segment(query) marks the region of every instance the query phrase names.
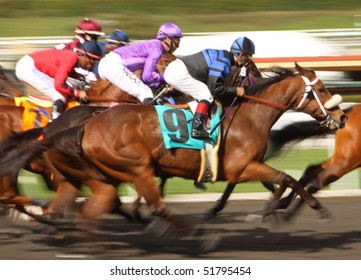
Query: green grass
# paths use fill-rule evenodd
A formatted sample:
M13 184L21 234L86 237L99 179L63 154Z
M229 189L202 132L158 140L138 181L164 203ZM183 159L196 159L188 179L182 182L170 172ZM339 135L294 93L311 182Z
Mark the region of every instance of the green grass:
M278 0L269 1L261 0L249 1L241 0L237 1L233 0L218 1L214 0L202 1L178 0L169 1L159 0L152 1L144 0L133 1L127 0L117 1L105 0L100 2L93 0L81 1L59 0L48 1L44 0L0 0L1 7L0 12L0 37L25 36L73 36L75 26L82 18L87 17L99 20L107 33L111 32L115 28L120 28L127 32L132 39L145 39L154 37L158 28L162 23L170 21L179 25L184 32L241 31L284 30L342 28L354 28L356 16L361 14L361 2L354 0L337 1L333 0L315 1L300 1Z
M301 150L296 149L292 150L285 150L277 157L267 161L268 164L277 169L284 171L299 180L299 178L308 165L318 163L327 159L332 152L324 149L310 150ZM21 193L31 197L46 199L53 197L54 193L47 190L40 177L23 170L21 175L36 181L36 183L28 184L22 184L21 189ZM166 190L167 195L202 193L203 191L196 189L193 185L193 181L179 178L174 178L167 181ZM248 182L237 185L234 192L238 193L261 192L265 191L264 187L258 182ZM342 188L359 188L360 172L355 170L355 174L350 178L342 182ZM208 187L207 192L222 193L226 186L226 182L218 182L214 184L207 183ZM132 194L134 192L129 185L125 184L120 187L119 194L123 196ZM84 186L82 193L85 197L89 194L88 190ZM335 189L340 187L336 186Z

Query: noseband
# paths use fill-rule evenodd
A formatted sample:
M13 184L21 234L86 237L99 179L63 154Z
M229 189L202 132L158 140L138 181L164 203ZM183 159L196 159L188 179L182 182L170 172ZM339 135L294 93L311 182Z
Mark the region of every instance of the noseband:
M321 110L323 114L323 120L319 121L320 125L325 126L329 126L333 121L333 120L330 115L326 112L325 108L329 109L338 105L342 102L342 98L340 95L336 95L332 96L332 98L325 103L325 106L322 105L318 96L313 87L319 80L320 79L316 76L315 80L311 81L306 77L302 75L301 76L302 78L305 83L305 89L303 93L303 96L300 102L296 107L295 110L297 110L301 108L310 93L313 94L313 95Z

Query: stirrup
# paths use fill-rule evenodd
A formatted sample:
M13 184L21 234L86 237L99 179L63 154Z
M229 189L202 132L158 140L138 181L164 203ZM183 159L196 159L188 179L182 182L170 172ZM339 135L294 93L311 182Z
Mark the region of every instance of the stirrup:
M200 130L192 129L191 133L191 137L193 138L200 139L205 139L209 138L209 133L204 130Z

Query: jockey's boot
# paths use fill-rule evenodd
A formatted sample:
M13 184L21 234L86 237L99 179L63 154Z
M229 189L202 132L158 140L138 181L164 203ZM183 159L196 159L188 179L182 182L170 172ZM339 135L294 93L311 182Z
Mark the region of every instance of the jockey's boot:
M146 98L143 100L143 104L146 105L156 105L155 100L154 102L153 98Z
M207 115L210 104L207 100L203 100L198 103L198 105L194 114L192 126L191 136L194 138L201 139L205 139L209 137L209 135L207 131L206 123L207 119Z
M58 99L60 100L56 100L53 104L52 111L52 117L51 121L55 120L56 118L60 116L60 114L64 112L66 108L66 104L62 100Z

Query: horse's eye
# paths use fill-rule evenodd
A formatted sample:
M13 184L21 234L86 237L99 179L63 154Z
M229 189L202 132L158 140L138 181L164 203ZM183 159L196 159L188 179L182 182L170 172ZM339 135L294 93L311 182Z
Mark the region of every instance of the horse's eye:
M324 91L325 93L326 89L325 87L321 87L320 89L319 87L319 92L323 93Z

